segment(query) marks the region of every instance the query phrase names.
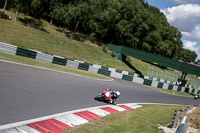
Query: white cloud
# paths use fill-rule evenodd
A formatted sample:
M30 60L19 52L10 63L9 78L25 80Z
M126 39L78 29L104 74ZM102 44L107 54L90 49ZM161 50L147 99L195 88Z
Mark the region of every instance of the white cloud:
M182 4L185 3L191 3L200 2L200 0L170 0L175 2L178 3Z
M184 32L183 30L182 34L187 37L193 40L200 40L200 25L196 25L192 31L190 32Z
M197 42L193 41L183 40L183 48L188 49L192 51L196 52L197 56L198 54L197 60L200 59L200 46L197 46Z
M176 6L169 8L168 8L161 10L166 16L168 20L169 23L174 26L178 28L187 38L191 40L200 41L200 9L200 5L196 4L184 4L182 5Z
M191 50L197 53L198 54L198 58L196 59L200 59L200 20L200 5L196 4L183 4L181 5L175 6L161 10L166 16L169 23L174 26L176 27L182 32L183 36L189 40L194 40L192 41L188 41L184 40L183 42L184 48ZM172 0L178 2L180 2L181 1L185 3L189 2L189 0ZM191 1L195 2L199 2L200 0L191 0L190 3Z

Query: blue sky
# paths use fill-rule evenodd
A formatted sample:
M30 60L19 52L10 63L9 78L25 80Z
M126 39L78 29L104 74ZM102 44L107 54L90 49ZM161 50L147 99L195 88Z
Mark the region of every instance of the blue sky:
M200 60L200 0L146 0L150 5L158 7L166 16L169 23L174 26L177 27L182 34L183 35L182 39L184 48L187 49L189 49L197 53L198 57L196 58Z
M146 0L149 4L157 7L161 9L168 8L169 7L176 6L179 4L169 0Z

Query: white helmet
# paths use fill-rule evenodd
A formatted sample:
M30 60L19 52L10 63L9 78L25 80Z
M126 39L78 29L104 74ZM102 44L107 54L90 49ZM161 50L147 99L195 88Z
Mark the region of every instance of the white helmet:
M115 92L118 97L120 96L120 92L118 91Z
M107 88L106 89L107 91L111 91L111 89Z

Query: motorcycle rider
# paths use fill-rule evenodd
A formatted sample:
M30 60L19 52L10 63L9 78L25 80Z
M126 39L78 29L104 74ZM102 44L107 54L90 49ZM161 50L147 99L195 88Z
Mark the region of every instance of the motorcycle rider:
M108 88L104 91L100 93L104 96L104 100L109 100L111 95L110 95L112 90Z
M118 91L114 91L108 88L106 90L102 92L103 97L104 95L104 100L108 101L110 104L115 104L116 99L120 96L120 92Z
M120 92L118 91L112 91L110 95L111 95L111 97L109 103L111 104L115 104L116 99L120 96Z

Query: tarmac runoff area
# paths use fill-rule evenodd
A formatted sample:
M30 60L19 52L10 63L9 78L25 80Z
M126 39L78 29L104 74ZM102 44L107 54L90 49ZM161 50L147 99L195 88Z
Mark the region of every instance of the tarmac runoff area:
M82 109L71 111L53 115L43 117L24 121L9 124L3 125L0 126L0 133L49 133L47 132L59 133L63 132L66 129L70 129L78 125L84 124L92 120L93 120L112 114L118 113L123 111L136 109L143 106L135 103L128 103L128 104L110 105L100 106Z

